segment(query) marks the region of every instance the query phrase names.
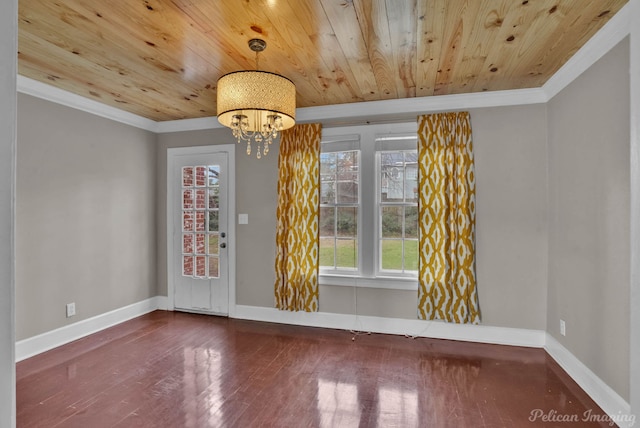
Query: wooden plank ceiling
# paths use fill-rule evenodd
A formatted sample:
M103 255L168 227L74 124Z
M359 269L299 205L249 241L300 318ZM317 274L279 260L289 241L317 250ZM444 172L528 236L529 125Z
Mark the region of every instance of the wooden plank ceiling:
M215 0L19 0L19 74L156 121L216 116L216 80L226 72L256 68L255 55L246 44L251 37L267 40L267 48L259 57L259 69L280 73L296 83L298 107L536 87L541 86L628 1L621 0Z

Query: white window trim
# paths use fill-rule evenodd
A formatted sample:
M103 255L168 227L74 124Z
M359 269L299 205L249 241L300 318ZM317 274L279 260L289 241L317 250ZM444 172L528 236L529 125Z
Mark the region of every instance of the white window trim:
M322 143L327 144L347 140L354 142L359 140L360 158L360 183L359 187L360 199L360 207L358 215L358 271L341 270L319 271L319 285L359 287L404 290L417 290L418 286L417 275L390 276L388 271L378 272L378 264L376 259L379 248L379 221L377 213L377 192L378 181L376 177L376 150L384 147L384 136L396 137L400 135L417 135L417 122L409 122L326 128L322 129ZM393 147L401 150L415 147L415 140L408 140L406 148ZM371 248L374 250L365 256L363 248ZM352 142L350 146L345 145L344 150L354 149ZM332 147L331 151L343 150L336 147ZM369 233L372 229L376 233Z

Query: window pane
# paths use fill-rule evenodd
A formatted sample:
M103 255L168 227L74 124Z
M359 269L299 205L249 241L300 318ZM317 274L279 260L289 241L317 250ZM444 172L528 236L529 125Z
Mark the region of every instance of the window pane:
M203 234L196 234L195 237L195 250L196 254L205 254L205 246L206 248L205 241L205 235Z
M321 176L324 178L325 175L335 176L336 170L336 153L333 153L321 153L320 157L321 167Z
M381 202L402 202L404 197L404 157L403 152L381 152L380 175L380 180Z
M405 240L404 243L405 247L404 248L405 255L404 256L404 267L405 271L417 271L418 269L419 256L418 255L418 240Z
M418 207L414 206L405 207L405 238L411 238L418 239Z
M211 232L217 232L219 229L219 211L215 210L213 210L208 212L208 231Z
M182 170L182 186L185 187L191 187L194 185L193 178L194 170L193 172L193 167L183 167Z
M206 219L205 212L203 211L196 211L195 214L195 231L198 232L204 232L206 229Z
M219 165L213 165L208 167L208 182L210 187L216 186L217 188L218 184L218 179L219 175L220 167Z
M335 188L336 166L336 157L335 153L321 153L321 173L320 171L321 179L321 199L320 204L331 204L335 203Z
M337 165L336 163L337 173L340 175L347 173L357 172L358 168L357 151L344 151L342 152L337 152Z
M338 207L337 230L337 236L344 237L350 237L355 238L357 235L357 207Z
M320 236L335 236L335 207L320 207Z
M196 189L195 192L195 209L200 210L206 209L206 189Z
M212 234L208 236L207 248L208 254L217 255L219 252L219 246L218 244L219 238L217 234Z
M196 256L195 259L195 276L198 277L205 277L206 275L206 257L204 256Z
M336 190L338 203L358 203L358 182L357 175L355 179L340 179L337 183Z
M191 211L183 211L183 231L186 232L193 232L194 230L194 213Z
M335 267L335 247L334 249L335 240L332 238L320 238L319 247L320 250L319 265L323 267Z
M418 203L418 183L417 181L418 177L417 152L405 152L405 202Z
M355 239L337 239L336 242L336 266L343 268L357 268L357 247Z
M320 204L335 204L336 184L334 180L330 180L324 181L324 179L321 183L321 199Z
M203 166L196 166L195 169L195 185L198 187L202 187L206 186L207 180L207 167Z
M403 207L393 206L386 206L382 208L382 238L402 238L402 217Z
M211 188L213 189L209 189L209 197L208 208L211 209L219 208L219 203L218 188Z
M416 180L411 180L407 179L405 182L405 201L409 203L418 203L418 186Z
M194 266L193 257L191 256L183 256L183 275L188 276L193 276L194 274Z
M193 246L194 242L194 238L192 234L183 234L183 254L191 254L195 251Z
M383 270L402 270L403 266L403 249L402 247L403 241L398 239L399 240L381 240L381 262Z
M358 175L358 161L357 152L350 151L348 152L338 152L337 157L337 183L336 190L338 203L358 203L358 184L359 180Z
M183 191L183 208L184 210L188 210L193 209L193 189L186 189L184 190Z

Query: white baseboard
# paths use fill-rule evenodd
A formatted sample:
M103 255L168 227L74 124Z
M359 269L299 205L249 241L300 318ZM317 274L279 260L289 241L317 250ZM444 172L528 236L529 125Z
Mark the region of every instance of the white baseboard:
M136 303L90 318L35 336L16 342L15 351L15 357L17 362L38 354L97 332L125 321L161 308L162 304L166 307L166 297L158 296Z
M624 428L633 426L636 418L630 414L630 405L619 395L551 335L547 333L545 343L544 349L569 375L612 419L620 428Z
M272 308L237 305L234 317L242 319L328 328L414 336L496 344L531 347L543 347L545 342L545 331L475 325L468 325L454 324L437 321L429 321L369 316L360 316L341 314L317 312L313 313L282 311Z

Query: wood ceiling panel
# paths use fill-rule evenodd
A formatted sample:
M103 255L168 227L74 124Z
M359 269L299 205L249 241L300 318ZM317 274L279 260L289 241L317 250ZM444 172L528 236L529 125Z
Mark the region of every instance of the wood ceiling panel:
M440 56L443 46L445 27L447 6L448 0L434 0L430 1L418 1L417 26L417 70L416 75L417 81L416 92L416 96L430 96L434 94L440 63Z
M417 0L410 0L399 2L392 0L387 0L386 3L389 27L391 39L391 48L393 53L396 87L398 98L411 98L416 96L416 81L415 77L417 64L417 21L416 17L417 9Z
M356 77L353 72L338 40L320 3L314 2L303 2L296 0L289 0L288 3L293 13L291 19L300 23L311 44L310 51L315 53L324 65L323 73L318 78L327 92L334 92L333 96L340 100L336 103L351 102L363 101L362 94ZM310 105L324 105L317 99L312 99Z
M319 0L322 6L332 29L341 48L341 52L345 57L352 72L356 76L362 99L366 101L380 99L378 92L379 91L371 62L369 58L364 38L359 26L356 11L352 2L340 0Z
M353 2L361 32L364 40L365 45L378 90L378 99L393 99L398 98L393 70L393 53L391 45L391 40L390 31L387 14L386 4L384 0L354 0Z
M624 0L514 0L115 0L107 2L95 0L26 0L19 2L19 70L20 74L157 121L214 116L217 78L231 71L256 68L256 56L246 45L250 38L266 39L268 49L259 55L259 69L279 73L295 81L298 107L329 105L365 101L537 87L541 86L628 1Z
M487 56L498 47L501 41L499 36L505 24L505 18L513 0L495 1L474 2L475 7L465 9L464 14L465 22L463 26L462 43L459 47L461 57L453 72L452 81L449 93L460 93L471 92L478 78L484 74L491 73L492 65L486 63Z
M455 86L454 77L455 73L464 71L465 65L462 61L464 48L466 44L476 19L484 19L478 15L480 2L473 0L468 1L450 2L447 3L447 12L445 16L445 22L442 48L441 46L439 67L436 73L436 84L434 90L434 95L442 95L455 93Z

